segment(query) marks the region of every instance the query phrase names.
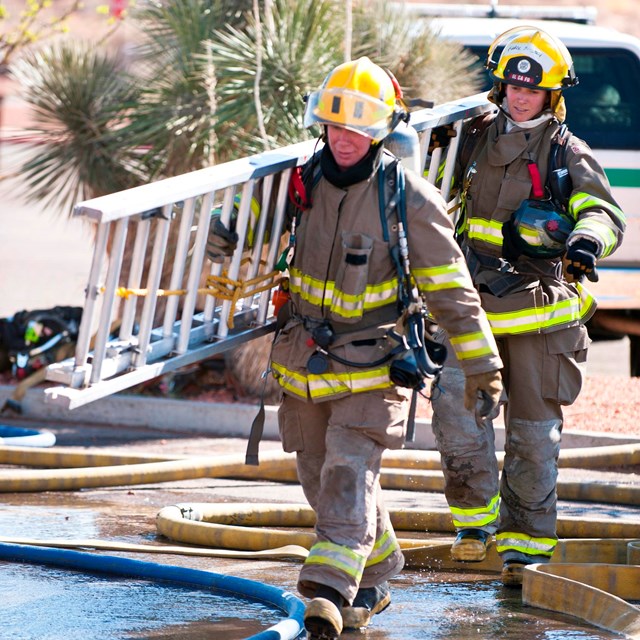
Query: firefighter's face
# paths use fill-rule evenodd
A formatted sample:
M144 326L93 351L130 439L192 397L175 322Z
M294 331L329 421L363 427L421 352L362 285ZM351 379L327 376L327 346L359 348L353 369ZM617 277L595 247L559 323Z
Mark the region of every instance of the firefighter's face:
M547 98L547 91L540 89L531 89L514 85L507 84L505 88L509 111L512 119L516 122L524 122L533 119L544 109Z
M364 158L371 146L372 139L365 135L337 126L329 125L327 127L328 143L338 166L341 170L345 170L355 165Z

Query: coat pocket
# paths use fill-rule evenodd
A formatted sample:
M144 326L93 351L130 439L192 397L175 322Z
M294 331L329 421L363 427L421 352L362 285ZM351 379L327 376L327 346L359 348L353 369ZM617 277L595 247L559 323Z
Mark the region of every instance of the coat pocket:
M562 405L571 405L576 399L582 387L586 370L587 351L590 340L585 326L577 326L546 334L546 351L543 363L543 383L542 394L544 398L555 401Z
M373 239L367 235L356 233L344 233L340 247L339 266L331 301L331 318L344 323L356 322L361 318L364 312L365 298L369 276L369 271L374 243Z
M279 433L282 444L283 451L290 453L304 450L304 442L301 419L296 405L290 406L289 403L283 402L278 409L278 419Z

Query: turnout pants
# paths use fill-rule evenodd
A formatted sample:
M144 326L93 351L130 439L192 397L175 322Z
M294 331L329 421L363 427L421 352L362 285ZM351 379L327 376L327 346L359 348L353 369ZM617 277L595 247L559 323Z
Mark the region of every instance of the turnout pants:
M556 487L563 415L561 406L573 404L581 389L589 339L584 325L549 333L502 337L497 340L504 367L502 372L506 398L504 418L505 426L505 453L503 470L500 478L495 453L493 423L491 419L479 420L463 407L464 375L454 361L448 361L437 388L433 390L433 430L441 456L445 482L445 493L457 530L472 527L496 534L497 549L504 560L544 561L550 558L556 545L557 496Z
M388 448L397 449L403 447L408 410L408 399L394 388L356 394L315 404L285 395L279 410L279 428L284 451L296 452L298 476L307 500L316 513L316 541L300 572L298 590L306 597L314 597L318 584L335 588L348 603L352 603L359 586L368 587L376 586L400 572L404 564L404 558L396 539L383 499L379 479L382 453Z

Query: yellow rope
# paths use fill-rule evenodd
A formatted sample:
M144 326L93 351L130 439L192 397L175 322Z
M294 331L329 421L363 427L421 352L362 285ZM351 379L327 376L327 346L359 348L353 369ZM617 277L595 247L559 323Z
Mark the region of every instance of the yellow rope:
M281 279L276 279L280 272L275 271L247 280L232 280L228 276L226 271L217 276L211 275L206 278L206 287L197 289L199 294L212 295L218 299L232 301L227 322L229 328L234 328L234 311L238 301L270 289L280 284ZM132 296L144 297L149 294L149 289L118 287L115 294L122 298L128 299ZM174 295L184 295L188 292L184 289L172 290L159 289L155 291L157 297L164 297Z
M227 322L230 328L234 328L234 310L237 303L240 299L251 297L256 294L270 289L279 284L280 280L274 280L279 274L278 270L247 280L232 280L224 273L219 276L209 275L206 280L207 288L199 291L212 295L219 299L228 300L232 301Z
M122 298L127 299L133 296L143 297L149 294L149 289L134 289L123 287L118 287L116 290L116 295ZM174 295L184 295L188 291L183 289L179 290L172 290L158 289L155 294L159 297L164 297Z

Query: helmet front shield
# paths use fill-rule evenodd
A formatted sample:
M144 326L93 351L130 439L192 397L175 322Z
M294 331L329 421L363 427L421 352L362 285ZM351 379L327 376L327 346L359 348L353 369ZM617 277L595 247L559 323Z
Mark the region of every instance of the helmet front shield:
M393 107L380 100L359 92L341 88L323 88L308 95L304 118L304 126L307 128L313 125L333 125L340 126L372 138L376 142L381 140L391 132L391 122L394 111Z

